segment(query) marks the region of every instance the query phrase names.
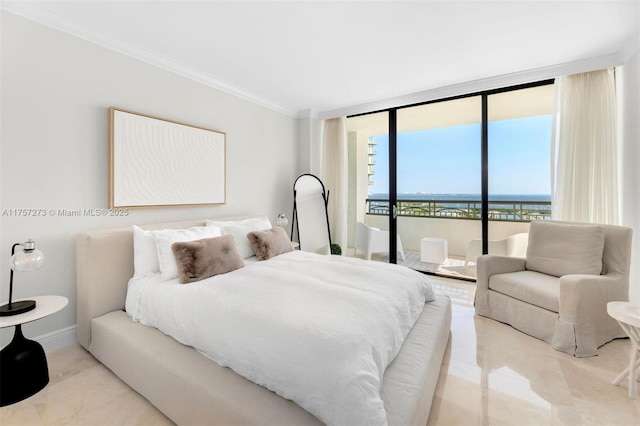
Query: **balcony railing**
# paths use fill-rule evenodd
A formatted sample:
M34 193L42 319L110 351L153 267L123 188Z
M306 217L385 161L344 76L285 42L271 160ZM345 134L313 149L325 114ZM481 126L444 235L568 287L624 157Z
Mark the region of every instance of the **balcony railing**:
M481 220L481 202L465 200L418 200L404 199L397 201L397 212L398 216L419 217L464 219L469 220ZM503 221L528 222L534 220L546 220L551 219L551 201L500 201L489 201L488 208L488 216L490 220ZM373 215L389 215L389 200L383 199L367 198L367 213Z

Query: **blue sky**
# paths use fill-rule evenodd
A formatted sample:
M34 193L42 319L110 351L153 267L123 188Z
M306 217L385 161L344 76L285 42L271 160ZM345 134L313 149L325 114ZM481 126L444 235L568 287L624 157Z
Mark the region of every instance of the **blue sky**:
M398 193L479 194L481 169L480 158L481 127L479 123L460 126L439 128L399 133L398 138ZM550 161L551 115L521 118L489 122L489 194L550 194ZM373 137L377 143L373 180L375 184L369 187L369 193L388 193L388 134Z

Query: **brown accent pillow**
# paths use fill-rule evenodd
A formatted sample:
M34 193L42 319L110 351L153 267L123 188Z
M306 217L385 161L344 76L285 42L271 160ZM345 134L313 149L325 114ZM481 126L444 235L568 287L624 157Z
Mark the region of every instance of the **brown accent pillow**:
M247 233L247 238L249 239L251 246L258 260L267 260L275 256L295 250L285 230L281 227L277 226L268 230L262 231L255 231Z
M208 238L192 241L172 243L171 248L175 258L180 283L189 283L201 280L212 276L226 273L243 267L244 263L235 246L232 234L218 237Z

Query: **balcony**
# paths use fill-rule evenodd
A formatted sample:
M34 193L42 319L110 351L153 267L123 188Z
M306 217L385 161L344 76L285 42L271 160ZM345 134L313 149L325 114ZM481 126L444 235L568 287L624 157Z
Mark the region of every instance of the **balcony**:
M448 199L432 200L404 199L398 201L398 233L402 241L407 259L405 265L419 270L466 279L475 279L475 263L470 263L465 268L465 259L470 240L480 239L482 234L480 215L481 209L481 201ZM489 240L502 240L514 234L528 231L530 220L546 220L551 218L551 202L544 201L500 200L489 202ZM420 242L423 237L430 237L446 239L448 244L448 261L442 265L428 264L420 262ZM368 225L384 230L388 229L388 200L370 197L366 199L364 222ZM377 260L387 260L382 256L376 256Z

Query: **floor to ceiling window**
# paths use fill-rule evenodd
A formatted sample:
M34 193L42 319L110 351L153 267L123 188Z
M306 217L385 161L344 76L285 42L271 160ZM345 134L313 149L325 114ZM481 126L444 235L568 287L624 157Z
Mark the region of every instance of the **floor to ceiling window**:
M522 238L513 236L527 231L529 220L548 218L550 213L550 154L551 114L553 107L553 89L552 80L514 88L507 88L351 117L347 120L350 148L350 246L356 246L356 221L384 230L397 230L398 263L426 272L471 279L475 277L475 259L484 252L518 255L517 248L522 246ZM374 259L389 261L388 249L373 255ZM394 204L398 218L393 220Z
M462 257L471 241L481 239L480 212L478 203L481 190L481 97L475 96L399 109L397 113L397 178L398 232L410 251L404 262L413 268L453 276L467 275L463 263L457 260Z
M551 219L551 140L554 93L552 84L492 94L487 97L488 125L488 253L494 254L525 257L527 240L525 233L530 220Z

